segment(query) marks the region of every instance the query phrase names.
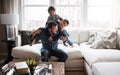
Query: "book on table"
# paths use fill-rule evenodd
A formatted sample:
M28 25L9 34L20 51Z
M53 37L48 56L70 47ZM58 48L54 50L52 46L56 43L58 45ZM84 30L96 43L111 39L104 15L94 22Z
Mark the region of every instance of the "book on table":
M26 62L16 62L15 65L15 72L17 75L20 74L29 74L29 70L28 66Z

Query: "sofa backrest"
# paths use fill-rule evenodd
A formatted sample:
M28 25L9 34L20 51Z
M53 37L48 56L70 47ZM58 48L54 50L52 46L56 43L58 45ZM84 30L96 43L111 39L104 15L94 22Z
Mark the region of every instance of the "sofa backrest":
M104 30L87 30L73 29L67 29L67 31L69 34L70 35L69 38L73 43L79 43L79 44L83 42L87 42L89 39L90 33L93 32L100 32ZM22 37L18 36L16 38L15 44L16 42L16 46L20 46L21 44L21 38ZM119 40L120 42L120 29L117 34L118 37L117 38L118 44L120 48ZM59 43L62 43L62 41L59 41ZM107 31L109 30L105 30L103 31Z
M79 43L86 42L88 41L89 37L89 31L87 30L79 30Z

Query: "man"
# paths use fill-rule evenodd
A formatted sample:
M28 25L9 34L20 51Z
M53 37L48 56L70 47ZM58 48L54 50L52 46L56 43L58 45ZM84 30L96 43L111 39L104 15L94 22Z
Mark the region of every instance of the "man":
M48 59L52 56L54 56L58 58L58 62L65 62L67 60L68 56L65 52L60 49L58 49L58 41L59 39L62 35L62 30L63 32L62 26L58 31L58 27L57 23L53 22L49 22L47 27L45 28L40 28L40 33L39 34L34 37L36 38L32 41L31 45L34 44L35 41L40 39L42 43L41 56L43 57L42 60L42 61L46 62L50 60ZM65 37L64 36L62 39L63 41L67 39ZM48 37L51 36L53 37Z

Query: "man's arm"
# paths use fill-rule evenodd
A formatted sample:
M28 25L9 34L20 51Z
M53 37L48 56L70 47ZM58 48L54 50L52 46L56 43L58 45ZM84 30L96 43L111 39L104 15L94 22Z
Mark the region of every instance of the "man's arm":
M40 34L41 32L41 28L39 28L36 30L31 34L33 38L36 34Z
M40 28L38 29L31 34L31 38L29 39L31 39L30 46L32 46L34 44L36 44L34 43L40 39L40 35L42 31L42 28Z

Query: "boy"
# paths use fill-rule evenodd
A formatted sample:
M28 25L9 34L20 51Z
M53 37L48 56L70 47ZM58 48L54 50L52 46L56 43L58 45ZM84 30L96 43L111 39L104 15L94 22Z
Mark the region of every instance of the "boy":
M55 8L52 6L51 5L48 9L48 11L49 15L46 23L47 26L48 22L52 20L53 21L58 21L58 20L62 21L63 20L59 15L55 14Z
M66 43L66 42L72 47L73 47L73 43L68 39L69 35L65 29L63 32L63 36L67 37L67 40L62 42L64 43L63 44L66 46L67 46ZM64 19L63 22L63 28L64 28L69 25L69 21L66 19Z

